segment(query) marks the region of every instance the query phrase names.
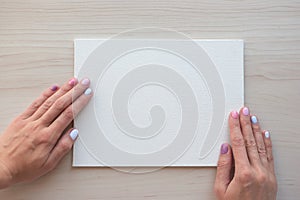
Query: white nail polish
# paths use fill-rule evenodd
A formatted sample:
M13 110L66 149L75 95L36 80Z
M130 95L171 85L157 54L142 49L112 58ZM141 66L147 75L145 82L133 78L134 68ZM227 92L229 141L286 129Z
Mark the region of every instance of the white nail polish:
M92 91L91 88L89 88L85 90L84 94L86 95L90 95Z
M264 133L266 138L270 138L270 133L267 131Z
M256 116L251 116L251 121L253 124L257 124L258 121Z
M79 131L77 129L73 129L70 133L71 134L69 134L73 141L74 140L77 138L78 134Z

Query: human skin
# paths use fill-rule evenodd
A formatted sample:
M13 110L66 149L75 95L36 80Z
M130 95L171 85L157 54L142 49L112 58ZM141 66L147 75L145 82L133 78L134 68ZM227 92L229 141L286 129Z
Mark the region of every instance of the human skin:
M256 116L251 115L248 108L244 106L239 113L235 111L231 112L229 116L229 122L231 146L226 143L222 145L218 164L216 178L214 188L216 196L220 200L272 200L276 199L277 189L277 183L274 170L274 161L272 151L272 144L269 131L262 131Z
M89 79L80 80L79 84L77 79L73 78L60 88L57 86L53 86L44 91L42 95L37 99L20 115L14 120L0 136L0 188L4 188L20 182L28 182L36 179L54 169L62 158L70 151L78 134L78 130L74 129L65 130L70 124L74 118L84 107L88 102L92 96L92 92L89 86ZM276 199L277 185L274 170L274 164L272 152L272 146L269 132L262 131L256 117L251 115L248 108L243 107L239 113L233 111L229 116L230 135L232 147L228 144L222 144L217 170L215 185L214 187L216 195L219 200L271 200Z
M80 83L76 78L72 78L60 88L55 85L45 90L40 97L35 100L24 112L12 121L12 122L0 136L0 188L4 188L17 183L32 181L47 173L56 167L61 159L70 151L78 134L78 130L72 128L68 130L66 130L74 118L88 102L92 96L92 92L89 87L90 81L84 78Z

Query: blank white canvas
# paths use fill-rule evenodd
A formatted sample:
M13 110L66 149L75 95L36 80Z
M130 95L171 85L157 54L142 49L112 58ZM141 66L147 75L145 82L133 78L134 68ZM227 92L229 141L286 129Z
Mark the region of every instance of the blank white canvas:
M74 121L74 125L79 131L79 137L75 143L73 151L73 166L77 167L90 166L202 166L216 166L221 144L229 141L229 134L227 122L228 113L241 107L244 102L243 40L193 40L203 50L202 55L207 56L206 61L198 60L194 62L192 58L197 59L198 52L185 46L184 41L178 40L123 40L115 41L111 50L109 44L100 47L108 40L100 39L79 39L74 41L75 49L74 73L77 78L96 75L90 78L94 96L87 106ZM139 82L139 78L148 80L148 82L137 86L131 91L128 99L112 99L126 96L126 91L134 81ZM149 131L152 124L156 122L153 116L158 116L157 123L162 125L156 133L139 132L135 130ZM189 98L188 90L193 92L194 102L185 101L185 105L180 105L185 98ZM183 129L181 123L197 122L196 127ZM209 73L209 69L205 69L208 61L217 73ZM101 58L106 59L111 59L106 66L102 66ZM161 74L171 74L164 80L158 81ZM218 94L220 82L222 86L222 93L224 99ZM181 133L180 130L190 130L194 133ZM158 48L165 43L170 49ZM132 44L143 48L130 49ZM176 48L185 54L176 54ZM124 49L124 54L117 53L120 49ZM176 78L187 82L182 84ZM183 87L189 87L186 93ZM192 116L197 116L197 119L191 119ZM175 93L182 91L183 95ZM190 111L195 114L184 113ZM219 130L212 133L211 130ZM217 122L212 120L218 118Z

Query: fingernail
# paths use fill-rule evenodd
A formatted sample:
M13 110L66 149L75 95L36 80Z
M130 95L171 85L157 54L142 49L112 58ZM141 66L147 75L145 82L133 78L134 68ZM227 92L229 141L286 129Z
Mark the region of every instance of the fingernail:
M243 115L248 116L249 114L249 109L246 107L244 107L243 110Z
M59 87L55 85L54 84L51 88L52 91L56 91L58 88Z
M73 141L77 138L78 134L79 131L77 129L73 129L70 133L71 134L69 134Z
M221 150L221 154L226 154L228 151L228 144L224 143L223 145L222 143Z
M75 78L72 78L68 83L69 85L74 86L76 81Z
M88 85L90 82L90 80L86 78L81 81L82 85Z
M263 134L265 134L265 138L270 138L270 133L268 131L264 131L266 132Z
M233 111L232 110L231 115L234 119L237 119L238 117L238 112L237 111Z
M86 95L90 95L92 91L92 90L93 89L89 88L85 90L84 94Z
M251 116L251 122L254 124L256 124L258 121L256 116Z

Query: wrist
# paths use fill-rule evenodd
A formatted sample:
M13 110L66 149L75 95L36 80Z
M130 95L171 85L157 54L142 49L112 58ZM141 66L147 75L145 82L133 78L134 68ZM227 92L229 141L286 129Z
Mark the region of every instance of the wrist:
M12 183L13 177L8 168L5 164L5 163L2 162L0 158L0 189L6 188L10 186Z

